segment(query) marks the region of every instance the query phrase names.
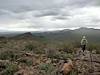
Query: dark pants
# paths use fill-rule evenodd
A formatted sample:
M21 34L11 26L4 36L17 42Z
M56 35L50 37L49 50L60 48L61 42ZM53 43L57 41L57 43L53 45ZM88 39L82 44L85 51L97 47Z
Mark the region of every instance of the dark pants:
M84 52L86 48L86 45L81 45L81 47L83 51Z

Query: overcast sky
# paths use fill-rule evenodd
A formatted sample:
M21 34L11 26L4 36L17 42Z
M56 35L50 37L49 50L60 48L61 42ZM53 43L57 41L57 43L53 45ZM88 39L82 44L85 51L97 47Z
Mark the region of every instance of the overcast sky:
M0 0L0 31L45 31L50 30L48 31L56 30L60 29L59 30L67 28L71 28L72 29L80 27L87 27L100 28L100 0Z

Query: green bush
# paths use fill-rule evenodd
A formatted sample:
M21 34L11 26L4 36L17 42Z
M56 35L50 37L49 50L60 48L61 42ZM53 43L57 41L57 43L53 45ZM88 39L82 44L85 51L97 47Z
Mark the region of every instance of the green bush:
M64 44L61 46L62 50L63 51L67 53L73 53L74 46L71 44Z
M31 44L29 44L25 46L25 50L30 51L32 51L37 48L37 47Z
M96 50L96 53L99 54L100 54L100 45L98 44L92 44L88 45L87 49L91 51Z
M53 60L53 58L58 59L64 59L71 58L72 60L73 56L72 53L67 53L63 51L59 51L51 49L50 49L46 51L46 54L48 58L52 58Z
M14 73L18 71L18 66L16 64L10 63L6 65L6 69L2 72L2 75L14 75Z
M22 58L17 62L22 63L23 63L27 65L28 66L32 66L33 64L33 63L32 59L24 58Z
M43 48L39 45L35 45L29 44L27 45L26 45L24 50L27 51L31 51L37 54L43 54L44 52Z
M100 50L96 50L96 54L100 54Z
M13 51L4 51L0 53L0 59L5 60L9 60L13 61L17 59L19 56L18 54L17 56L17 53Z
M53 49L46 49L46 51L45 52L47 57L50 58L54 58L58 57L59 53L57 50Z
M52 64L48 64L42 63L44 64L40 64L40 67L39 65L40 70L44 70L45 74L43 75L55 75L55 68Z
M73 69L68 75L78 75L78 72L77 71Z
M39 54L44 54L46 52L42 49L38 49L34 51L34 53Z
M73 55L69 53L68 54L64 53L62 54L60 54L61 59L67 60L66 59L68 58L73 59Z

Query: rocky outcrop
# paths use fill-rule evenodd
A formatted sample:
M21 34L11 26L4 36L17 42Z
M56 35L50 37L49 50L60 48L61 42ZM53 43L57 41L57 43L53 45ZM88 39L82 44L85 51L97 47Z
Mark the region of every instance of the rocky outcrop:
M11 61L8 60L0 60L0 75L2 75L3 70L7 69L6 68L6 65Z

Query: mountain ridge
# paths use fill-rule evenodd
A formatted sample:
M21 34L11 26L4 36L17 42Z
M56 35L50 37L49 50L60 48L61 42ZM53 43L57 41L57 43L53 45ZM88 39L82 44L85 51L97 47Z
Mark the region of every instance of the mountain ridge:
M41 39L41 38L45 40L45 39L51 41L80 41L83 35L85 35L89 41L89 42L93 42L91 41L95 42L99 42L100 44L100 29L89 28L85 28L83 27L81 28L75 29L73 30L67 29L56 31L54 31L50 32L52 31L48 32L40 32L36 33L32 32L25 32L18 34L15 33L14 36L16 38L22 37L21 38L23 37L24 38L32 38ZM12 35L10 35L12 38L13 33Z

